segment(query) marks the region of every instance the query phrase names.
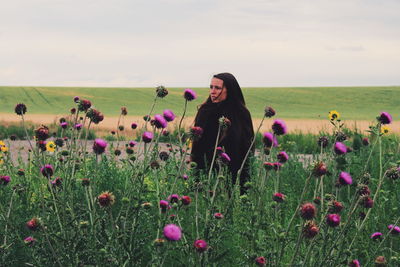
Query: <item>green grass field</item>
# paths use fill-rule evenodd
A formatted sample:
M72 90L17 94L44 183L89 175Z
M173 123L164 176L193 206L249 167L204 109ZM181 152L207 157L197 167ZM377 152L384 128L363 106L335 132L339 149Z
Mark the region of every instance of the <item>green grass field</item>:
M286 118L326 119L329 111L334 109L340 112L343 119L352 120L372 120L381 111L389 111L395 119L399 117L398 100L400 96L400 86L394 87L354 87L294 88L243 88L247 106L255 118L262 118L263 110L267 104L277 109L277 117ZM149 112L150 107L155 95L155 88L89 88L67 87L0 87L0 113L12 113L16 103L25 103L28 107L28 113L61 115L68 113L70 108L74 106L72 98L78 96L91 100L94 105L107 116L118 116L121 106L127 106L128 114L142 116ZM182 113L184 101L182 97L184 88L168 88L169 94L165 99L158 99L155 111L157 114L166 108L172 109L178 116ZM194 116L197 106L205 100L208 94L208 88L191 88L198 93L198 98L188 105L188 116Z

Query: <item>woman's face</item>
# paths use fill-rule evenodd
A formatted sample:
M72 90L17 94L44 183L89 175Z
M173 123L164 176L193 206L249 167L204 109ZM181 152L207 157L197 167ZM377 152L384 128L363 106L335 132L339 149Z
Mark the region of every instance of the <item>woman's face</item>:
M217 103L223 101L227 98L227 90L223 83L223 80L216 78L212 78L210 85L210 96L211 100L213 103Z

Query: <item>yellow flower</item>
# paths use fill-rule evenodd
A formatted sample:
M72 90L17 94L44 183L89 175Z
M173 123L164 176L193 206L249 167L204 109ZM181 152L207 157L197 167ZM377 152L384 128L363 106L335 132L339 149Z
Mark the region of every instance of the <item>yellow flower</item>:
M381 132L382 134L386 134L390 133L391 129L387 126L382 126L381 128Z
M1 152L8 152L8 147L4 146L1 146Z
M192 147L192 140L190 139L188 139L186 144L189 149L193 148Z
M0 140L0 146L6 146L4 142Z
M50 152L54 152L56 148L56 144L52 141L51 141L47 143L46 146L46 150Z
M340 119L340 115L339 112L335 111L337 110L334 110L330 111L328 116L331 121L337 120Z

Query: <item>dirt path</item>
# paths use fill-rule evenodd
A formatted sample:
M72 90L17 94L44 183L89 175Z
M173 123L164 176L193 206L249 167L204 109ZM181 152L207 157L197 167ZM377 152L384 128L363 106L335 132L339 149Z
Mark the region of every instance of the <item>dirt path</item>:
M297 132L318 134L322 130L327 132L332 131L332 126L328 120L300 119L285 119L289 132ZM37 124L50 124L54 122L58 123L58 119L63 116L60 116L45 114L26 114L25 120ZM107 134L112 130L116 129L118 121L118 117L106 117L100 124L93 127L96 131L99 131L98 135ZM346 121L345 123L346 127L352 129L356 128L362 131L369 130L368 126L376 122L372 120L370 121ZM127 116L122 118L121 123L125 128L129 129L132 122L138 123L140 127L144 122L141 116ZM0 113L0 124L8 124L21 121L20 117L15 114L10 114ZM270 131L273 119L269 119L264 121L261 131ZM392 132L400 134L400 122L396 121L390 125ZM190 126L193 121L194 117L186 117L183 123L186 126ZM260 123L261 119L253 119L253 125L256 131ZM179 117L177 117L172 125L168 126L172 129L179 123Z

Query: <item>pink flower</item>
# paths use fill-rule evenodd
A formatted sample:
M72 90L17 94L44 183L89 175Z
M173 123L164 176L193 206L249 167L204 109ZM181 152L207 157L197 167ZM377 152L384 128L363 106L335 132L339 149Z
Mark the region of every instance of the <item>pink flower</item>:
M376 119L383 124L390 124L392 121L392 116L387 112L382 112L378 118Z
M284 163L288 161L289 157L287 153L284 151L282 151L277 154L277 158L280 163Z
M182 204L185 205L189 205L191 202L191 198L188 196L182 196L181 199Z
M207 250L208 246L207 242L203 240L199 239L201 240L197 240L194 242L194 246L198 252L203 252Z
M220 153L219 157L222 162L226 164L228 164L231 160L231 159L225 152L221 152L223 153Z
M138 125L136 124L138 123L133 122L131 125L131 127L133 130L136 129Z
M328 214L326 217L326 224L327 222L328 226L335 227L339 225L341 220L341 219L340 215L336 214Z
M163 115L166 121L169 122L173 121L175 118L176 117L172 110L167 109L163 111Z
M396 226L392 224L388 226L389 231L391 231L391 234L395 235L399 235L400 233L400 227L398 226Z
M338 155L342 155L347 153L347 148L344 144L340 142L336 142L334 146L334 152Z
M317 210L313 203L304 203L300 208L300 215L303 219L310 220L314 218L316 214Z
M181 239L182 233L180 227L174 224L169 224L165 226L163 230L163 233L166 239L167 239L170 241L177 241Z
M376 240L381 239L383 234L380 232L376 232L371 235L371 239Z
M41 166L40 172L41 170L42 175L48 178L49 178L54 174L54 170L52 165L51 164L47 164L42 167Z
M151 132L146 132L148 131L144 132L142 136L142 140L146 143L150 143L151 142L153 138L153 133Z
M107 147L107 142L105 140L101 139L98 138L97 140L96 138L93 144L93 149L94 153L99 154L101 154L105 152L105 148Z
M265 266L266 264L266 260L263 256L259 256L261 257L257 257L255 260L255 263L259 266Z
M10 181L10 179L11 181L10 176L0 176L0 184L7 185Z
M356 259L352 260L348 265L350 267L360 267L361 266L359 261Z
M352 183L352 178L350 174L346 172L341 172L339 176L338 181L341 185L351 185Z
M179 200L179 195L177 194L171 194L168 198L168 200L172 203L177 203Z
M214 213L214 218L217 219L223 219L224 217L225 216L221 213Z
M33 246L37 240L31 236L28 237L27 236L24 240L24 243L29 246Z
M272 129L275 135L283 135L287 133L287 127L284 121L279 119L275 120L272 126Z
M273 196L273 200L276 202L280 203L284 202L284 201L286 197L284 194L277 192L279 193L275 193Z
M68 123L66 122L61 122L60 124L61 128L66 129L68 125Z
M154 117L154 124L158 129L162 128L166 128L167 126L167 120L162 116L158 114L157 113Z
M268 147L274 147L278 146L278 142L276 138L273 134L269 132L265 132L263 136L263 141L265 146Z
M196 92L190 89L185 89L184 93L184 97L187 101L191 101L197 98L197 96Z

